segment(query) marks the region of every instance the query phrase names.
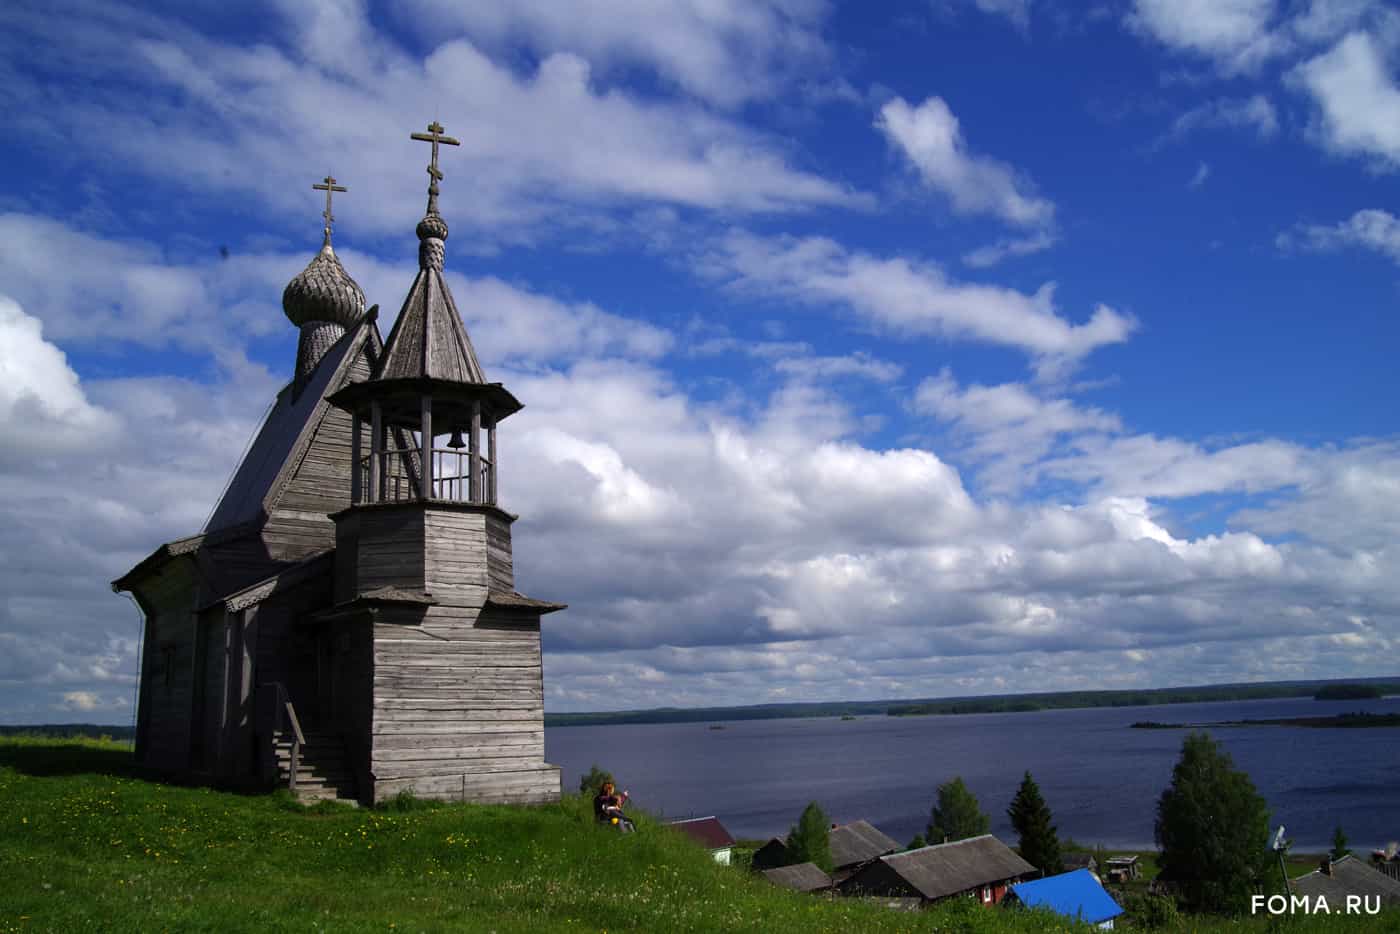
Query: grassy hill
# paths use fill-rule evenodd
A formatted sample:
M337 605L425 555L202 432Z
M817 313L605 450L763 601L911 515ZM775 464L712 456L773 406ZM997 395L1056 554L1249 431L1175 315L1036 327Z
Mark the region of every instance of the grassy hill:
M640 833L625 836L593 825L588 804L576 797L540 808L428 804L406 800L398 807L370 811L326 803L307 810L281 794L254 796L152 783L134 776L127 746L109 741L11 738L0 741L0 931L167 930L194 931L620 931L893 931L1046 932L1067 929L1057 918L961 903L927 913L903 914L853 900L828 901L779 891L735 868L718 866L689 841L639 816ZM1289 931L1377 930L1377 919L1293 919ZM1193 930L1267 930L1260 919L1243 925L1211 921Z

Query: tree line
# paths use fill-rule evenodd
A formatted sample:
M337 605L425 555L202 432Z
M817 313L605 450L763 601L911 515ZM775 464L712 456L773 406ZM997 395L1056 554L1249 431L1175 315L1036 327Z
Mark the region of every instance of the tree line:
M1271 875L1274 857L1269 846L1269 810L1247 774L1235 767L1230 756L1205 733L1193 733L1185 739L1169 785L1158 798L1153 833L1158 850L1159 879L1168 883L1183 907L1191 911L1238 912ZM1064 872L1063 853L1052 811L1030 771L1026 771L1007 811L1022 858L1048 876ZM960 775L938 786L926 830L909 842L909 850L988 834L991 822ZM809 861L830 872L829 823L822 809L812 801L788 835L786 860L791 864ZM1334 839L1334 856L1346 853L1346 839L1339 826Z

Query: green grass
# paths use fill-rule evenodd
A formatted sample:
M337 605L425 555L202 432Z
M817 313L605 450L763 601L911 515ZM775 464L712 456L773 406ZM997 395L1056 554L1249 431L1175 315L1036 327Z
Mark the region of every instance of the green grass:
M362 931L756 931L845 932L849 931L1046 932L1069 929L1054 916L984 909L967 902L907 915L852 900L826 900L780 891L731 867L719 866L686 839L638 814L639 833L625 836L593 825L589 803L572 795L557 805L534 808L431 804L405 799L383 809L356 809L328 803L307 810L283 795L252 796L151 783L135 776L127 746L103 741L48 740L30 737L0 740L0 931ZM1276 928L1298 932L1379 930L1375 919L1335 919ZM1273 931L1262 918L1246 923L1202 921L1192 930ZM1394 915L1384 922L1400 931Z

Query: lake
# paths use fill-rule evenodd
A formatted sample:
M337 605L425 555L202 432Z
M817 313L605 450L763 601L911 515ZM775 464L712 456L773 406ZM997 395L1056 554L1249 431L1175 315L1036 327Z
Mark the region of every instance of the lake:
M1307 698L990 714L726 721L718 731L706 723L551 727L546 730L546 758L562 767L565 790L573 790L594 762L611 771L640 807L670 818L717 815L735 837L764 838L785 833L809 801L816 800L834 822L866 819L903 844L925 828L938 784L961 774L991 819L992 832L1011 844L1015 840L1005 813L1025 770L1030 769L1053 813L1061 838L1125 849L1151 849L1156 801L1168 783L1186 731L1128 729L1133 721L1198 722L1325 715L1353 711L1400 714L1400 697L1369 701L1318 702ZM1331 729L1274 726L1217 728L1210 731L1269 802L1274 826L1283 822L1297 850L1327 850L1335 826L1342 825L1354 851L1363 852L1400 838L1400 728Z

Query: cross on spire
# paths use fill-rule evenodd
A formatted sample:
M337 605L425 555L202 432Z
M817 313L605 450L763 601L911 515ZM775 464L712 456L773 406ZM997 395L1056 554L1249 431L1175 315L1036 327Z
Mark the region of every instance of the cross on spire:
M461 144L457 139L442 135L445 128L435 120L428 126L428 133L411 133L411 139L419 141L426 141L432 144L431 162L426 170L430 176L428 214L437 214L437 197L439 193L438 183L444 176L437 166L439 144L457 146Z
M313 189L326 191L326 206L323 216L325 223L324 231L326 242L329 243L334 218L332 212L332 192L346 192L347 188L338 185L336 179L328 173L321 184L313 184Z

